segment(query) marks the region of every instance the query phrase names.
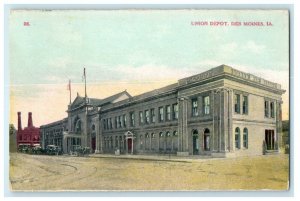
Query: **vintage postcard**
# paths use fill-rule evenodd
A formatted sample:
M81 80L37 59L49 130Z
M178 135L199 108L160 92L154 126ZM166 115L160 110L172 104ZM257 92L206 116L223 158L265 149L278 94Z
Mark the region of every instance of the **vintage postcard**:
M207 10L203 9L159 10L9 10L9 77L10 108L9 115L10 131L9 179L11 191L194 191L271 190L285 191L289 190L289 29L289 10Z

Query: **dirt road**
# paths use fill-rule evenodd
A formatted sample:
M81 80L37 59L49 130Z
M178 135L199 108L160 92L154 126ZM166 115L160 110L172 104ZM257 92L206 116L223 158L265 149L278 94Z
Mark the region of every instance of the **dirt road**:
M235 190L239 189L250 190L263 189L286 190L288 186L289 165L288 160L288 155L260 156L255 157L222 159L199 159L184 161L163 161L130 159L82 157L58 156L43 156L14 153L10 155L10 174L11 188L14 190L25 190L27 191L36 190L40 191L51 190Z

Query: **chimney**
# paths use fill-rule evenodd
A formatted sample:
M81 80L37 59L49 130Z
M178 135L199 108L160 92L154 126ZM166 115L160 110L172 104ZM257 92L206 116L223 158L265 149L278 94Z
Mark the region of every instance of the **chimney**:
M21 131L22 129L21 116L21 112L16 113L18 114L18 131Z
M30 111L28 114L28 128L31 127L33 127L32 118L32 114Z

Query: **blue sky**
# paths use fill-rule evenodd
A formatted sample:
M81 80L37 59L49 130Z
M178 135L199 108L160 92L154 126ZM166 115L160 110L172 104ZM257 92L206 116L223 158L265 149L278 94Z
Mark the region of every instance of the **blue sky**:
M29 96L42 99L43 88L59 84L64 85L71 79L73 83L81 84L82 68L87 67L88 83L101 85L102 84L123 82L140 83L162 82L162 84L204 71L222 64L226 64L238 69L278 82L288 89L289 52L288 31L288 13L284 11L241 11L210 10L142 11L12 11L10 15L9 30L9 57L10 81L12 93L16 101ZM274 26L242 26L238 27L230 26L223 27L209 26L192 26L191 21L263 22L270 21ZM22 26L25 21L29 22L31 26ZM25 105L20 103L20 107ZM18 110L23 108L14 108Z

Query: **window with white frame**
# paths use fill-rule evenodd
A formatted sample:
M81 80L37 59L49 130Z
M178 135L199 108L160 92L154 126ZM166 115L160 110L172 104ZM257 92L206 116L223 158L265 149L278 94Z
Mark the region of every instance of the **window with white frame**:
M244 128L243 133L243 147L247 149L248 147L248 129L246 128Z
M204 113L205 115L210 114L210 97L209 96L205 96L204 99Z
M236 149L240 149L240 130L238 126L235 130L235 147Z
M195 99L192 99L192 115L193 117L198 116L198 102L197 98L193 98Z

